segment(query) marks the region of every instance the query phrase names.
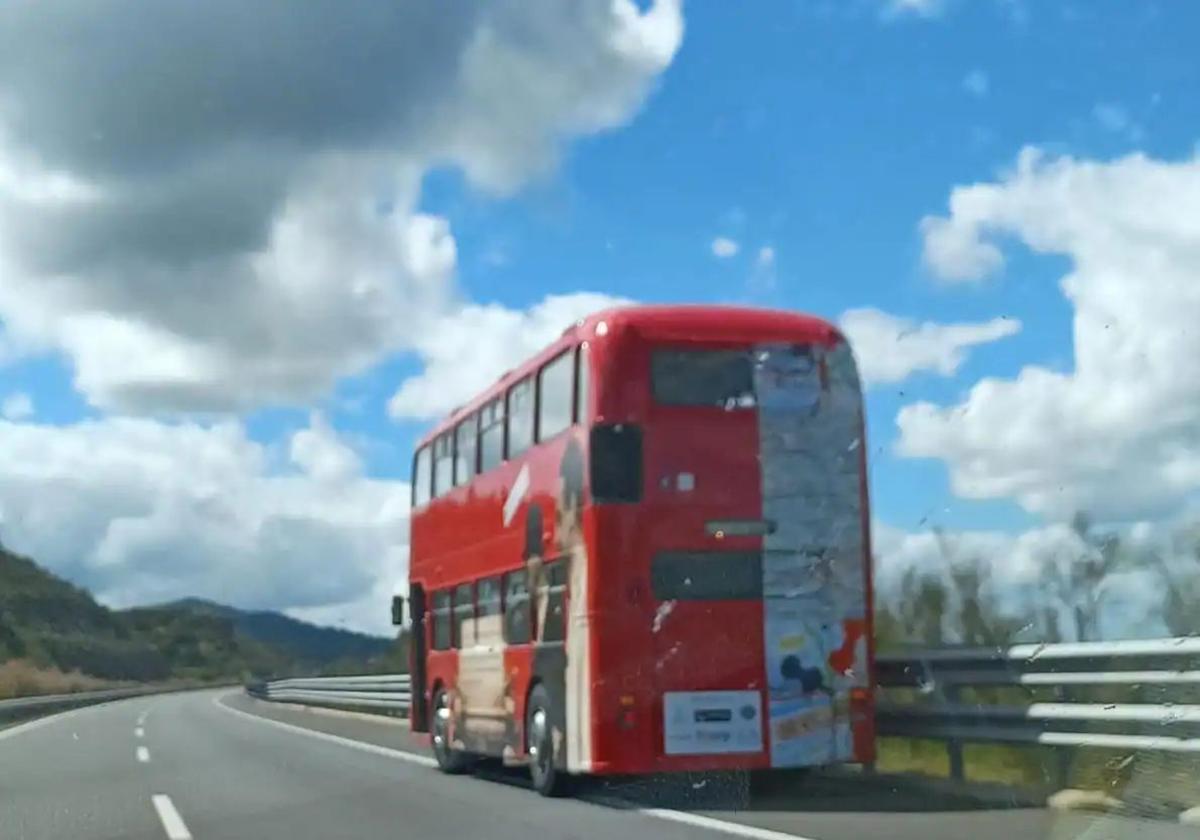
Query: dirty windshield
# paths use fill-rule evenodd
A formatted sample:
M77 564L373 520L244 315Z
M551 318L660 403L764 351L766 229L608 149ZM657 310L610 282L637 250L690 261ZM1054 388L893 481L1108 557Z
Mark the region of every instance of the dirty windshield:
M0 840L435 838L752 838L782 840L1195 837L1200 817L1200 3L1173 0L0 0Z

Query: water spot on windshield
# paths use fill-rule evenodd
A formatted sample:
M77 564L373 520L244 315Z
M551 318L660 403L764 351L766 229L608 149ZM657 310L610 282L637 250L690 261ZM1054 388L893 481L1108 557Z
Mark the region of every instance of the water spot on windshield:
M652 631L656 633L660 630L665 620L675 608L676 600L668 600L659 605L656 611L652 626Z

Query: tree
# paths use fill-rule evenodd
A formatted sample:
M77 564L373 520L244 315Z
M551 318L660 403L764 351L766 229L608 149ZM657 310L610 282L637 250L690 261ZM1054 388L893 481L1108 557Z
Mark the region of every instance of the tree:
M1137 552L1133 560L1136 565L1148 570L1158 578L1163 590L1163 601L1161 616L1170 636L1200 635L1200 541L1195 533L1185 533L1176 538L1173 550L1168 553L1152 547Z
M1077 512L1071 520L1071 529L1078 539L1083 550L1065 557L1047 558L1041 569L1040 576L1044 591L1051 601L1042 607L1046 632L1056 640L1068 637L1077 641L1097 640L1099 636L1099 619L1108 577L1122 565L1123 557L1120 538L1115 534L1097 534L1093 528L1090 517L1084 512ZM1070 632L1063 633L1064 622Z
M977 646L1001 646L1010 644L1023 627L1030 623L1024 615L1004 613L991 581L991 567L981 556L973 554L960 555L944 532L935 529L939 562L927 568L911 567L905 571L895 598L882 606L876 617L877 635L881 630L886 644L906 643L933 646L954 642Z

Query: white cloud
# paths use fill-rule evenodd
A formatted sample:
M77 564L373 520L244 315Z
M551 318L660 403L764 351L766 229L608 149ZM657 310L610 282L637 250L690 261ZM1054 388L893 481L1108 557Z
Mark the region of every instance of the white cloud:
M291 461L314 479L324 482L347 481L363 473L363 464L356 452L341 440L322 415L314 413L310 418L310 426L293 434L289 449Z
M776 260L776 252L774 246L761 246L757 253L756 260L756 265L759 269L768 270L774 267Z
M980 280L1003 266L1003 256L996 245L975 235L975 209L972 205L972 195L956 190L951 197L951 218L927 217L922 220L920 228L924 239L923 260L939 279L951 282Z
M988 94L990 87L990 81L988 75L983 71L977 68L969 72L964 78L962 82L963 89L967 92L976 97L982 98Z
M946 0L889 0L885 9L885 16L904 16L909 15L924 18L937 18L945 11Z
M649 7L627 0L551 3L510 0L454 6L346 0L333 12L319 4L211 2L200 11L188 4L69 1L57 4L0 5L0 317L15 348L64 352L75 367L76 385L94 406L121 411L219 410L309 399L392 351L410 349L423 324L455 304L455 242L445 220L416 213L421 176L433 166L457 166L478 186L504 194L553 169L562 142L624 124L634 114L682 41L680 0L659 0Z
M605 308L630 302L601 294L581 292L567 295L551 295L526 310L513 310L497 304L471 304L428 323L417 343L417 350L425 365L421 373L404 381L389 403L389 413L396 419L430 419L441 416L474 396L506 371L519 364L554 340L574 321Z
M34 406L32 398L25 392L15 392L8 395L0 406L0 416L8 420L22 420L31 417L34 413Z
M714 256L720 259L730 258L736 255L740 250L740 246L738 242L728 237L720 236L713 239L710 246L711 252Z
M1059 629L1069 637L1073 627L1072 602L1064 603L1060 593L1045 583L1043 576L1056 570L1068 581L1072 567L1094 560L1099 550L1066 524L1043 525L1015 533L975 530L948 530L909 532L877 521L873 524L873 545L875 557L875 583L881 604L897 600L905 573L910 570L944 580L953 594L952 574L965 569L978 569L985 576L984 593L1005 617L1020 617L1030 621L1020 634L1022 640L1032 641L1045 639L1044 612L1048 607L1059 615ZM1127 560L1098 584L1097 589L1077 593L1082 597L1099 596L1098 631L1103 638L1142 638L1163 636L1167 631L1162 620L1163 580L1133 556L1135 551L1152 545L1168 560L1173 552L1171 527L1162 527L1135 540L1127 533L1122 535ZM953 640L955 628L947 628Z
M363 611L352 614L354 627L382 633L389 630L387 593L374 605L366 599L402 586L407 559L408 483L367 479L356 457L319 416L291 437L289 464L275 465L267 448L249 439L240 424L171 424L119 417L58 426L0 421L0 537L6 546L28 554L53 571L91 589L101 600L116 606L156 602L192 595L246 607L307 611L313 616L334 615L347 605L361 604Z
M987 322L944 324L925 322L920 323L871 308L849 310L841 316L840 325L855 351L864 381L871 386L899 382L920 371L931 371L946 377L955 374L965 360L971 347L996 341L1020 332L1021 322L1011 318L997 318Z
M1200 490L1200 281L1200 159L1163 161L1136 154L1108 162L1051 158L1033 149L1023 151L1014 170L999 180L954 189L948 217L924 221L927 262L951 282L972 282L1004 266L995 238L1015 239L1036 253L1066 256L1072 266L1059 285L1074 311L1072 330L1074 370L1063 372L1034 363L1014 377L981 379L958 405L939 406L924 402L904 408L897 418L901 454L945 460L955 493L965 498L1013 498L1029 511L1060 518L1079 508L1112 520L1159 515L1176 509Z
M1053 525L1033 529L1017 534L995 531L960 531L947 533L933 530L910 532L877 521L872 524L872 545L877 558L875 583L886 596L896 591L905 572L910 568L930 572L944 571L949 559L968 560L978 559L995 572L1001 584L1010 587L1036 582L1046 553L1079 553L1083 548L1078 536L1064 525Z

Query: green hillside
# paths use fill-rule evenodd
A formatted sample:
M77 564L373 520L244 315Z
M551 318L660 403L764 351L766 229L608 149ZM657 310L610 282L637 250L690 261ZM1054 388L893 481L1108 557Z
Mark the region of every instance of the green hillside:
M312 666L323 667L343 660L358 661L369 660L385 655L394 640L335 628L316 626L273 611L246 611L202 599L190 598L162 605L166 608L190 612L197 615L219 616L230 619L238 634L283 652L294 659ZM388 604L381 604L380 610L388 609Z
M42 569L31 560L0 548L0 697L37 692L41 673L46 692L60 685L91 687L98 683L180 680L234 680L332 671L377 670L387 661L393 641L330 628L321 628L274 613L244 613L222 605L195 600L126 610L111 610L97 603L89 593ZM6 684L4 674L20 673L19 685Z

